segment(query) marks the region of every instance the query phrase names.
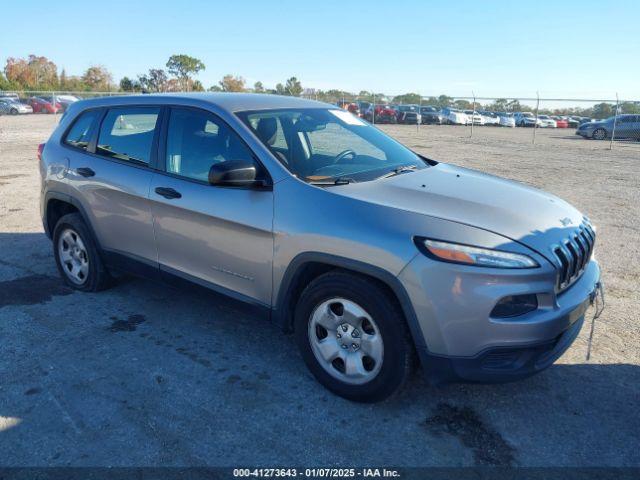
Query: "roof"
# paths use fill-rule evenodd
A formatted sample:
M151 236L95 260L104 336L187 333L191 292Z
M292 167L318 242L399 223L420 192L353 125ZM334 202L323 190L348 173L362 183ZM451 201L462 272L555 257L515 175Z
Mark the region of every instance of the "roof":
M234 112L239 111L288 108L318 108L337 107L326 103L296 97L267 94L241 93L165 93L161 94L117 95L110 97L102 97L83 101L83 104L107 105L141 103L152 103L156 100L160 103L176 99L194 100L214 104L225 110Z

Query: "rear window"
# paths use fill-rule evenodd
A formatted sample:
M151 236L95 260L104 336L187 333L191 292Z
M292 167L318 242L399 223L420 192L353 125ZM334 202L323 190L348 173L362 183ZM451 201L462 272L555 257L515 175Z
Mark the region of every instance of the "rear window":
M67 133L64 141L67 145L86 150L90 140L91 128L99 114L99 110L89 110L80 114L74 122L72 126Z
M150 160L154 133L160 111L159 107L123 107L109 110L102 123L96 149L96 153L120 160L148 164Z

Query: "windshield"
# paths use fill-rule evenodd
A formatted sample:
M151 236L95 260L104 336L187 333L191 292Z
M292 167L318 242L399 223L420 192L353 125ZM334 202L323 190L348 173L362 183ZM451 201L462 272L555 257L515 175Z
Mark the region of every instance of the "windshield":
M238 112L238 116L274 154L288 170L299 178L308 182L327 183L339 179L357 182L373 180L395 171L400 167L419 169L426 168L427 164L418 156L402 145L374 127L348 112L342 110L310 108L306 109L263 110L254 112Z

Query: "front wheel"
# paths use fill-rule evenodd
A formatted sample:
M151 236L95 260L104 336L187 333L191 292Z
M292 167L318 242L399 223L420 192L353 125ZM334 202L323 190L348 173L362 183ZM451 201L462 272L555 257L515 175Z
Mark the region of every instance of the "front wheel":
M607 135L606 130L605 130L601 128L597 128L593 133L592 137L596 140L602 140L606 139Z
M19 113L17 109L13 108L10 110L10 114L13 115L17 115Z
M341 272L330 272L317 278L302 292L295 311L295 328L296 340L305 363L319 382L336 394L350 400L365 402L373 402L383 400L399 390L411 371L413 349L404 316L394 300L384 289L375 282L364 277Z

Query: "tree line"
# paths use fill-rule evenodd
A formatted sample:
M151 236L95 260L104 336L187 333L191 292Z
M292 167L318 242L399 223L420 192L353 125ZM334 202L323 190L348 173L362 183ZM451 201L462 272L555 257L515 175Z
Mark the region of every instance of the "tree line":
M363 101L375 103L418 104L439 107L454 107L464 110L474 108L473 102L444 95L425 98L415 92L392 96L364 90L357 93L336 89L324 90L304 89L300 80L293 76L271 88L266 88L260 80L249 86L242 76L227 74L219 82L207 88L195 77L207 67L200 59L184 54L173 54L162 68L153 68L132 78L125 76L116 84L111 73L107 68L101 65L91 65L80 75L68 75L63 67L59 75L57 65L47 57L34 55L23 58L9 57L0 76L0 91L73 91L100 92L111 91L147 93L189 91L268 93L282 95L301 96L332 103L343 101ZM606 118L615 114L615 104L603 102L587 108L571 107L550 109L540 108L539 113L561 115L573 115ZM512 112L534 110L531 106L523 105L516 99L499 98L488 104L475 103L475 109ZM640 113L640 102L624 102L619 111L625 113Z

